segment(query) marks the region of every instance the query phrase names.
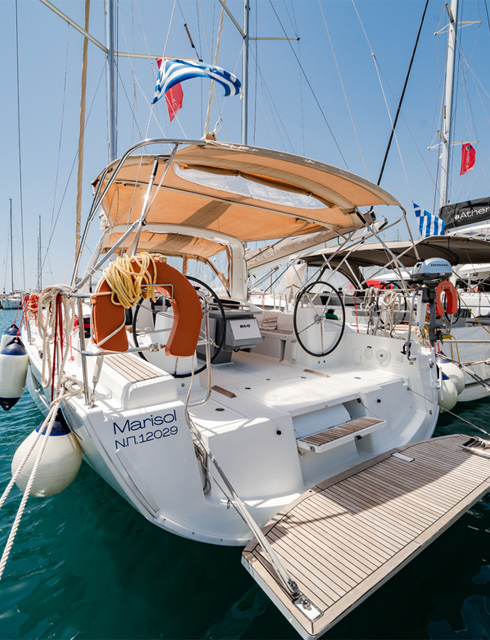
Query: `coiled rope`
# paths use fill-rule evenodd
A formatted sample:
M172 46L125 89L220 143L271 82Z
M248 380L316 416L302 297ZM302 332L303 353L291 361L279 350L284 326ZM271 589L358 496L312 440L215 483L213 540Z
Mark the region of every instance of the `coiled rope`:
M23 458L0 499L0 509L4 504L13 486L42 435L46 436L41 445L27 483L26 487L0 561L0 580L1 580L9 555L13 546L16 534L22 518L29 495L33 484L59 408L61 402L70 397L82 393L82 386L75 378L67 376L63 376L61 380L61 387L60 392L56 398L52 401L50 410L45 420L40 428L29 449Z
M156 301L154 288L157 276L157 269L154 257L148 253L143 252L133 257L118 257L103 270L103 276L112 291L105 292L97 292L92 297L100 295L111 295L112 304L129 308L135 305L141 298ZM153 276L150 271L149 266L152 266ZM156 256L162 260L164 256Z

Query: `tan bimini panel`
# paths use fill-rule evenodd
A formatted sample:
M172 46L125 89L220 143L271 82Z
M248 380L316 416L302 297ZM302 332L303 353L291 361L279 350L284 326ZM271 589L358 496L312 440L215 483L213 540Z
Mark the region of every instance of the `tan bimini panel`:
M128 158L105 197L102 204L109 228L134 222L140 217L155 158L159 157L160 161L151 195L147 223L173 224L213 231L245 241L258 241L312 233L324 229L339 230L363 227L364 223L355 212L356 208L378 205L400 205L390 194L372 183L349 173L322 163L283 153L244 146L205 141L181 148L176 152L172 165L163 179L169 155L141 155ZM105 179L106 182L117 165L117 160L109 166ZM99 177L93 183L98 186Z
M173 255L177 256L184 255L207 259L212 257L225 250L225 246L219 243L203 238L198 238L183 234L161 233L142 232L138 244L138 251L146 251L152 253L161 253L167 255ZM119 232L112 232L106 241L105 250L113 246L123 234Z

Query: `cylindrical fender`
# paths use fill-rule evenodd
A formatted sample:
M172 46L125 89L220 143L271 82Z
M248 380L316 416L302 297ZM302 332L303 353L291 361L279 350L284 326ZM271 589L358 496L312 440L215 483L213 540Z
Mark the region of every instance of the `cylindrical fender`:
M453 284L449 281L445 280L438 285L436 289L436 316L441 318L446 312L446 315L451 315L457 313L458 309L458 296L457 291ZM442 301L442 294L445 293L445 310Z
M192 356L195 352L199 336L202 320L202 311L199 297L190 281L176 269L167 264L155 259L154 263L157 269L155 290L167 296L170 301L174 315L173 324L165 348L166 355L176 357L185 357ZM111 291L110 287L104 277L99 283L96 293L105 295L95 295L92 299L93 306L92 315L93 340L99 348L110 351L125 352L128 347L127 333L125 327L125 311L122 306L113 304L111 296L106 293ZM153 266L151 263L147 269L153 277ZM140 266L135 259L132 266L136 270Z

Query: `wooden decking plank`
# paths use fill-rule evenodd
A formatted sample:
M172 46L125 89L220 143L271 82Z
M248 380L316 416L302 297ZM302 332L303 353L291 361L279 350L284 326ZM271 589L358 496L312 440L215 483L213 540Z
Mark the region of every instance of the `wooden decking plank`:
M422 501L422 495L412 496L411 493L407 493L407 486L403 487L403 483L396 485L381 478L373 477L373 473L366 473L365 477L366 481L363 485L363 491L369 492L370 495L379 497L381 493L391 505L395 505L400 504L400 498L403 497L404 510L413 517L422 521L431 521L434 515L437 516L446 510L442 507L438 509ZM349 487L350 483L346 481L345 486Z
M357 512L372 510L378 505L377 514L390 528L393 527L397 532L406 536L410 539L412 534L418 534L421 528L411 524L407 519L402 517L398 518L396 514L391 513L390 509L380 507L374 499L368 499L367 497L359 496L351 486L348 490L341 486L334 486L329 489L330 494L344 500L344 502L352 505L353 509Z
M414 466L414 472L424 473L426 480L432 483L440 482L441 479L444 478L444 484L452 490L459 491L463 491L471 485L471 481L467 480L465 471L454 472L449 476L451 469L450 465L436 465L431 457L424 457L426 463L431 464L433 468L429 469L421 465L419 458L419 463Z
M370 549L356 541L352 536L327 523L325 525L314 522L307 522L301 529L305 529L312 537L317 539L320 545L327 535L329 536L329 547L347 564L351 563L354 567L366 575L376 567L379 560L378 556L373 554Z
M429 510L437 512L447 510L448 506L452 504L451 496L446 496L441 493L437 493L437 489L443 487L447 490L448 484L444 484L442 479L434 480L430 483L430 487L421 485L407 480L404 484L407 492L409 492L411 500L418 504L425 504ZM395 476L385 475L386 479L395 487L402 489L404 485ZM382 477L380 472L379 477Z
M431 503L435 506L445 509L450 499L439 495L435 496L424 484L425 480L423 480L419 477L410 476L401 481L400 476L399 469L392 472L386 465L384 469L380 469L376 466L369 470L370 475L373 475L377 477L384 478L393 485L400 488L404 487L416 497L427 498L430 496Z
M451 452L445 453L441 453L441 456L435 461L433 457L423 451L418 454L418 458L422 461L426 460L429 461L433 461L437 465L444 468L449 469L453 468L452 464L455 459L462 462L465 460L465 456L468 452L460 448L459 451L454 452L454 459L451 455ZM467 463L473 466L477 469L477 465L474 465L471 460L466 460Z
M273 547L282 561L286 561L292 572L294 572L295 580L304 594L318 605L329 607L340 598L339 594L334 591L331 586L326 585L317 577L316 572L308 571L308 567L296 557L284 552L284 549L276 542ZM274 542L275 536L271 536L269 541Z
M121 353L121 354L105 356L105 362L114 370L131 382L138 382L158 377L161 375L141 359L127 353Z
M401 470L410 472L410 477L414 478L418 477L422 479L427 483L427 480L437 481L442 477L447 475L447 471L454 471L454 475L446 478L447 486L453 486L457 488L462 485L466 485L466 480L464 472L460 472L456 471L446 464L439 464L431 457L424 456L423 454L417 454L419 458L410 463L401 461L396 458L396 465L393 470L397 471L399 476ZM431 464L430 468L426 467L429 460ZM395 457L390 460L395 460ZM401 465L405 465L403 468ZM457 477L457 480L453 479Z
M358 510L357 512L351 511L352 515L356 517L356 522L357 526L361 526L361 524L365 524L371 526L373 530L382 534L386 537L403 544L410 540L409 534L396 528L377 518L368 510L360 511ZM320 495L316 497L320 500L324 500L328 499L328 496L324 495ZM322 504L319 501L319 506Z
M347 489L351 490L362 496L366 496L369 500L373 500L376 505L381 502L396 508L400 502L400 498L404 497L404 506L411 504L412 500L406 494L406 488L401 491L385 480L376 478L366 474L363 478L361 483L355 478L344 481L343 486ZM425 520L430 519L429 517L420 514L420 519Z
M386 535L374 527L372 522L358 519L348 519L344 517L338 522L322 522L321 526L339 537L340 544L343 545L350 543L355 554L362 557L366 556L366 561L370 561L376 563L379 559L380 553L389 555L390 551L397 549L399 545L395 546L395 542ZM305 513L315 513L315 505L311 500ZM361 541L358 534L362 528L363 534L363 540ZM318 507L317 512L320 518L321 507Z
M325 558L315 552L315 548L309 548L311 555L308 555L309 561L311 558L311 567L315 570L311 573L314 575L316 582L320 587L323 593L329 596L333 601L337 600L348 592L356 583L346 584L342 579L325 560ZM303 561L305 548L294 543L286 538L275 533L273 533L270 539L275 541L274 549L282 549L285 557L297 562L299 572L303 575L304 565ZM309 578L307 573L305 579ZM308 565L310 568L310 561Z
M261 554L260 555L247 551L248 547L243 552L243 558L247 561L252 572L255 572L256 575L252 574L255 579L258 574L267 587L277 595L282 589L274 578L274 572L269 561ZM292 618L298 617L298 611L296 607L289 597L283 591L281 600L284 607ZM311 635L314 633L313 622L303 615L300 624L302 630Z
M464 436L450 436L407 446L399 450L415 460L408 462L386 455L318 485L297 500L264 529L294 579L298 573L298 584L307 584L310 601L321 610L321 616L312 623L290 600L287 594L276 585L271 568L260 547L254 542L247 546L243 554L259 582L277 603L294 617L296 627L306 639L324 632L408 562L490 489L490 459L465 451L458 446L468 438ZM327 599L333 603L321 605Z
M302 441L311 444L319 446L353 434L368 428L377 424L382 424L383 420L365 417L361 418L358 418L351 421L328 429L324 431L301 438Z
M420 535L416 540L419 545L424 545L435 535L439 535L449 527L456 518L453 513L449 512L437 523L435 523ZM490 475L487 478L486 482L482 482L479 486L457 505L459 507L459 511L466 511L489 491Z
M374 526L371 522L354 517L351 518L343 517L337 522L331 522L332 526L341 534L342 540L347 539L352 540L364 549L369 550L371 549L377 553L379 548L388 553L399 548L394 539L378 527ZM315 513L315 505L311 500L305 510L305 514ZM358 532L362 528L363 532L363 539L361 545L359 542ZM323 508L319 506L316 512L320 515ZM330 523L322 523L326 526ZM298 505L297 510L302 508Z
M383 523L373 519L367 513L357 514L351 513L351 517L342 517L338 518L338 522L326 522L325 525L332 524L339 533L342 539L345 537L352 539L363 549L368 549L372 546L380 547L388 552L391 549L397 549L400 543L404 544L408 538L406 537L399 539L388 531ZM307 509L307 513L315 512L315 508L320 516L324 507L324 502L314 500L310 500ZM364 540L360 543L357 533L362 529L364 536L370 544L366 547ZM317 496L324 501L328 498L324 496Z
M307 597L316 602L317 606L322 605L329 609L340 597L330 586L325 585L323 581L317 577L316 572L311 570L310 565L306 566L297 559L284 552L276 543L274 548L281 560L286 561L295 577L295 581ZM275 538L271 535L271 542Z
M331 548L335 550L338 555L346 561L352 563L357 567L359 565L363 572L369 573L377 566L378 558L368 549L360 544L354 538L347 535L342 535L337 528L328 523L308 522L304 527L314 536L320 540L327 535Z
M332 545L328 545L324 543L324 537L320 533L318 538L310 529L302 527L302 536L308 545L312 546L324 555L325 558L344 576L345 580L350 582L353 586L369 574L368 570L361 570L358 565L355 566L349 565L349 562L342 562L343 558L337 553Z
M403 544L410 539L407 534L396 531L385 523L374 517L368 510L356 513L351 511L348 517L340 518L335 524L335 526L343 529L346 523L352 523L358 531L361 527L365 530L371 531L373 535L378 537L383 548L392 544ZM324 495L319 495L308 502L308 509L313 509L317 508L319 513L321 513L326 500L330 500L328 496ZM358 536L354 536L357 541Z

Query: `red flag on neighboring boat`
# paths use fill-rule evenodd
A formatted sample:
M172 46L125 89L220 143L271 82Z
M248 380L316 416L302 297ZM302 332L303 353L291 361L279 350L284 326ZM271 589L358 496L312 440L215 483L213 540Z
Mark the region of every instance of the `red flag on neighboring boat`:
M474 166L475 162L475 157L476 153L474 147L469 143L464 143L462 146L462 156L461 163L460 176L472 170Z
M165 97L169 114L170 121L172 121L176 114L178 110L182 107L183 99L183 91L180 83L175 85L165 93Z

